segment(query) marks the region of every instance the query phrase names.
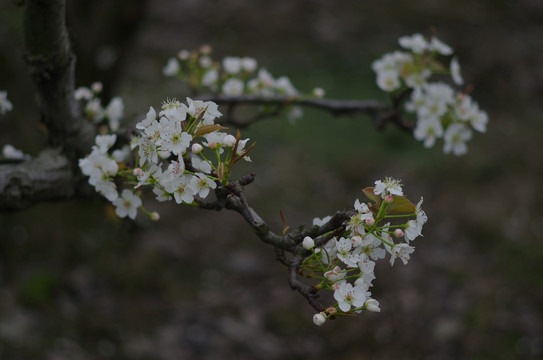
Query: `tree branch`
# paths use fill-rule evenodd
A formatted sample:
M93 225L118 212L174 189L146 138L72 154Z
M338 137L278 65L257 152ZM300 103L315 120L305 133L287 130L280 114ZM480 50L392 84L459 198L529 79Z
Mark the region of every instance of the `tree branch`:
M54 147L62 147L65 154L72 159L83 156L92 145L95 132L94 127L79 116L77 105L73 97L74 83L75 56L72 52L65 24L65 0L25 0L24 25L25 54L28 70L37 88L38 105L42 122L47 126L49 142Z
M250 105L271 105L281 107L292 105L297 105L311 107L330 112L333 116L365 114L374 118L375 125L380 129L384 127L388 122L392 123L402 130L410 133L413 129L413 125L407 122L401 115L399 108L401 101L393 101L393 107L389 106L381 102L370 100L363 101L349 100L339 100L293 97L275 97L267 98L248 95L236 96L230 96L219 95L215 96L201 97L199 99L205 101L212 101L218 104L228 105L227 115L224 121L233 125L240 127L246 127L255 122L268 116L268 114L259 115L243 121L237 120L233 116L235 106ZM404 99L404 95L400 94L398 100ZM277 115L277 110L272 114Z
M0 165L0 211L20 210L26 208L39 202L48 201L64 200L73 196L76 191L76 182L70 160L60 154L60 150L46 149L40 153L38 157L23 162L18 164L6 164Z

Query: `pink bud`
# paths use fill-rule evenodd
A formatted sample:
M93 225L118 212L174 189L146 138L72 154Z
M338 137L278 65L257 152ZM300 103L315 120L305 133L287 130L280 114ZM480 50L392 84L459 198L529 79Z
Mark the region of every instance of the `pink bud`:
M391 195L386 195L384 199L384 200L387 204L391 204L394 200L393 196Z
M365 223L370 226L374 225L375 223L375 218L374 220L373 216L371 216L365 219Z
M135 168L133 171L133 173L134 175L139 177L140 176L143 174L143 170L142 169L138 167L139 168Z
M398 228L394 231L394 235L396 238L400 238L404 236L404 234L403 230Z
M328 314L333 315L336 313L337 313L337 309L334 307L329 307L326 311Z

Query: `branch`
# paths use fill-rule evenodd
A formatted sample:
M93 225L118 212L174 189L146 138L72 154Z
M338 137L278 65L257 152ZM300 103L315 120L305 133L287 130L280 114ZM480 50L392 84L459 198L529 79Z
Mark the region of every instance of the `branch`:
M227 115L225 122L241 127L247 127L252 123L269 116L269 114L258 115L244 121L236 120L233 116L235 106L250 105L269 105L278 106L278 109L285 106L296 105L311 107L330 112L333 116L348 115L366 114L374 118L375 125L380 129L384 127L388 122L392 123L397 126L402 130L409 132L413 131L413 125L407 122L401 115L399 108L401 101L393 101L393 107L389 106L381 102L370 100L363 101L349 100L339 100L308 98L286 97L275 97L267 98L248 95L236 96L232 96L216 95L218 96L201 97L200 100L207 101L212 101L218 104L228 105ZM397 99L403 99L404 95L400 94ZM271 115L277 115L279 111L274 111Z
M42 121L49 131L49 143L55 147L63 147L63 151L71 158L75 159L84 155L92 145L95 132L94 127L82 119L78 112L77 105L73 97L74 85L75 56L72 52L65 24L65 0L25 0L24 25L25 54L28 70L37 88L38 105Z
M71 162L57 150L47 149L40 153L38 157L23 162L18 164L6 164L0 165L0 211L21 210L42 201L49 201L64 200L73 196L76 191L76 182L73 172Z

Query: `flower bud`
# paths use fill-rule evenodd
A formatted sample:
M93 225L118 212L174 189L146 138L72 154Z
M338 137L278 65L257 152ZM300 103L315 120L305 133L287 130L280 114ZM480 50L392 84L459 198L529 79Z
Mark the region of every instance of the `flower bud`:
M200 47L200 51L202 54L209 55L212 51L212 47L210 45L206 44L205 44Z
M195 154L199 154L203 149L202 145L198 144L199 143L194 143L191 148L192 152Z
M373 299L370 299L365 302L366 310L372 312L380 312L379 303L377 300Z
M177 55L179 59L184 61L189 59L190 55L190 52L187 50L180 50Z
M384 198L385 203L390 204L394 201L394 199L392 195L386 195Z
M223 144L227 147L233 147L236 142L236 138L232 135L229 134L225 136L223 140Z
M307 250L311 250L315 245L314 241L311 237L307 236L303 239L302 246Z
M373 216L371 216L365 219L365 223L370 226L374 225L375 223L375 218L374 220Z
M91 84L91 88L94 93L100 93L102 91L103 87L102 83L100 82L95 82Z
M313 316L313 321L315 325L320 326L325 323L326 319L326 314L323 312L319 313L318 313Z
M400 238L404 236L404 234L403 230L398 228L394 231L394 235L396 238Z
M156 212L152 212L150 216L151 218L151 220L156 221L157 221L161 218L160 217L159 213L155 211Z
M356 248L356 247L360 247L362 245L362 241L363 241L361 236L356 235L351 237L352 245L352 246Z
M324 97L325 93L325 91L321 88L318 87L313 89L312 93L315 97L320 98Z
M326 311L328 314L333 315L337 313L337 309L334 307L329 307Z
M133 171L133 174L138 177L142 175L143 174L143 170L142 169L138 167L139 168L135 168Z

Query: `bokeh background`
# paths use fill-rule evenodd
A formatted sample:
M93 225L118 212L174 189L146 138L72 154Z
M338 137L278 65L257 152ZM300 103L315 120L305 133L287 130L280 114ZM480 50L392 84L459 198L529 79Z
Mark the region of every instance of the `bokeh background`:
M413 1L263 1L86 0L68 3L68 22L78 58L78 86L104 81L106 97L121 95L126 103L125 125L133 124L166 97L185 98L188 90L177 81L162 77L161 68L176 51L211 44L216 60L228 55L253 56L275 76L286 75L303 92L320 85L330 99L386 99L376 86L370 63L384 53L396 49L399 36L436 31L437 36L455 49L474 97L490 116L487 134L475 134L466 157L444 155L439 147L428 150L410 136L390 127L379 133L366 116L334 117L308 108L293 126L284 118L259 122L242 133L258 143L252 155L253 163L238 167L238 176L256 170L256 182L246 189L250 202L276 230L281 231L280 208L291 227L351 206L355 198L362 198L361 188L387 175L403 179L409 198L423 197L429 219L410 264L389 266L387 260L378 264L373 295L380 301L382 312L327 322L322 328L312 325L313 311L303 298L288 287L286 269L275 260L272 248L262 244L237 214L204 211L148 201L147 208L160 210L163 219L155 224L139 216L136 222L116 220L103 200L40 204L22 212L0 214L0 359L433 359L535 359L543 357L543 194L540 189L543 175L543 2L536 0L500 1L429 0ZM23 62L22 9L8 1L0 3L0 89L7 90L15 110L0 118L0 144L10 143L30 154L37 154L46 141L34 104L33 88Z

